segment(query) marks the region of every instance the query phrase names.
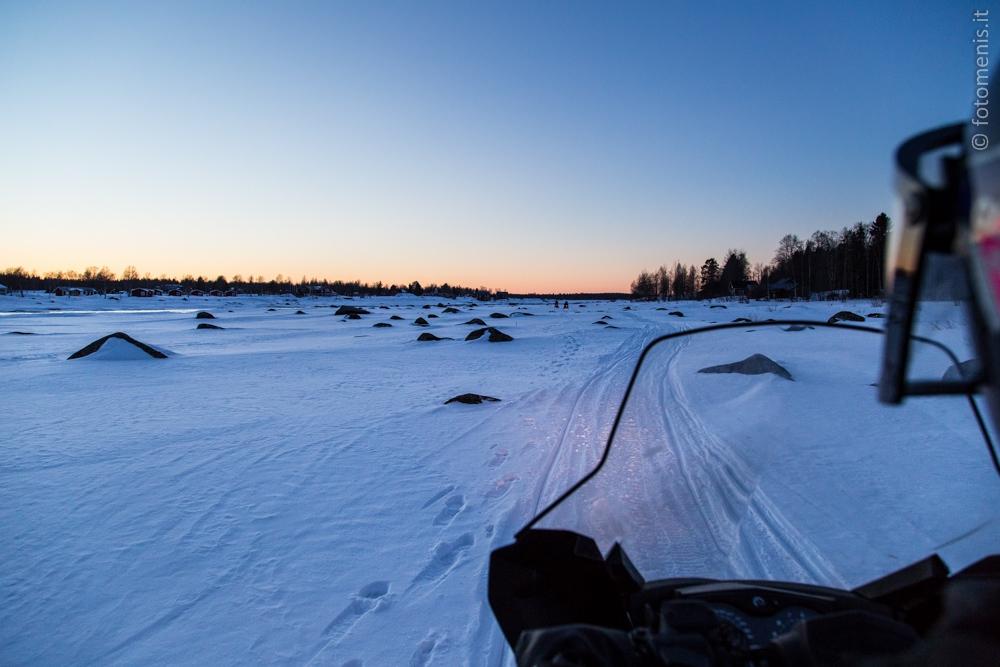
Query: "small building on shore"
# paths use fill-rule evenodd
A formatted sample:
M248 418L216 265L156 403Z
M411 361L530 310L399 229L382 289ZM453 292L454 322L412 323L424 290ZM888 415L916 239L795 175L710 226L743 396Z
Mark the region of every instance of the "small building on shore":
M54 296L68 296L72 297L91 296L96 294L97 290L89 287L71 286L57 286L52 292Z

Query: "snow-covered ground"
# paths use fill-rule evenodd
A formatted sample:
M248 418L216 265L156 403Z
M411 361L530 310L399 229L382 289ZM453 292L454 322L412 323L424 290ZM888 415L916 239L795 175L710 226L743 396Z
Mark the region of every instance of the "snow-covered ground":
M871 303L746 304L585 302L557 310L541 302L478 304L448 301L462 312L445 315L438 299L105 299L0 296L0 664L230 664L251 662L348 665L501 664L510 657L486 603L487 556L598 459L637 357L645 344L661 334L738 317L826 319L836 311L877 312ZM962 398L920 399L894 411L873 403L879 337L818 329L790 332L750 325L700 338L683 338L653 349L606 470L552 516L551 523L623 540L647 575L774 576L850 586L939 549L959 566L1000 541L995 515L1000 487ZM170 354L170 358L126 361L67 357L93 340L119 330ZM949 302L925 308L920 330L952 345L965 360L960 311ZM736 361L757 351L784 364L795 378L698 374L703 366ZM475 316L515 337L512 343L464 342ZM499 397L498 403L444 405L444 400L467 391ZM364 306L372 313L354 321L332 316L334 305ZM948 360L918 356L921 372L940 377ZM210 310L223 330L196 330L198 310ZM416 342L424 330L456 340ZM492 320L491 312L528 314ZM433 313L426 329L410 324ZM593 324L605 314L615 328Z

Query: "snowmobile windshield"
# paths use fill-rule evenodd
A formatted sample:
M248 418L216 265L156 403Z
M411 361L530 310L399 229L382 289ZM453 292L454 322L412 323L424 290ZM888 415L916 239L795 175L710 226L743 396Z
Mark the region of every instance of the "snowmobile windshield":
M994 551L1000 540L1000 485L969 396L916 397L896 407L878 403L875 383L883 342L881 333L834 326L748 322L659 340L645 352L608 444L558 453L550 479L582 479L607 454L601 469L536 524L536 528L569 529L595 538L603 552L619 541L646 580L679 577L782 580L852 588L937 552L954 570ZM916 343L910 366L920 377L940 377L962 371L940 343ZM541 508L566 489L548 489Z

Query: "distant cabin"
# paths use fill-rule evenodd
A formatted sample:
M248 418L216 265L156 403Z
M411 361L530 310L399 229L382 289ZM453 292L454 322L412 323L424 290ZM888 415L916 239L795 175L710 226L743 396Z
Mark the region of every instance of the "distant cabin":
M166 293L169 296L184 296L184 292L182 288L169 288Z
M129 296L136 297L142 297L146 298L156 296L156 291L151 289L145 288L134 288L129 291Z
M787 278L783 278L769 284L767 289L769 298L793 298L795 295L797 284L793 279Z
M316 284L308 285L306 294L310 296L338 296L336 292L328 285Z
M218 289L214 290L210 290L208 293L209 296L218 297L222 297L224 294L222 290L216 290Z
M755 280L745 280L741 281L731 281L729 287L729 292L730 296L743 297L749 297L757 290L759 283Z
M204 296L205 292L202 290L194 289L189 292L190 297L191 296Z
M9 290L7 286L1 283L0 284L0 295L5 295L9 294Z
M64 296L75 297L96 295L97 291L96 289L87 287L69 286L58 286L53 291L53 296Z

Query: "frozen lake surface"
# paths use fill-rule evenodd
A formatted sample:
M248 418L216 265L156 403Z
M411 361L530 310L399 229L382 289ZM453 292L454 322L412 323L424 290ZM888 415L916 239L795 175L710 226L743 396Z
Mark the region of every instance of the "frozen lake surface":
M301 299L256 297L179 299L0 297L0 660L4 664L318 664L345 665L504 664L511 659L486 603L487 556L598 459L632 370L644 344L667 332L745 317L747 326L672 346L651 361L609 467L554 523L621 540L660 575L770 576L851 586L938 549L962 566L1000 538L993 508L1000 506L996 478L961 399L920 399L886 421L873 407L878 344L845 342L827 330L786 332L753 325L768 318L826 319L841 309L867 314L881 310L870 302L782 304L573 302L567 310L536 301L482 303L434 298ZM115 361L66 357L115 330L168 352L165 360ZM920 328L967 358L958 306L945 302L926 309ZM796 377L698 375L703 366L737 361L757 351L776 359ZM510 343L463 340L476 317L514 337ZM469 391L502 399L496 403L443 405L446 399ZM808 451L812 469L776 445L786 436ZM932 376L944 372L948 362L918 357L918 367ZM356 321L332 315L340 304L369 309ZM814 483L820 469L836 472L836 483ZM455 340L416 342L423 331ZM642 540L627 532L632 519L645 530ZM864 426L864 440L847 428L853 419ZM217 319L195 320L198 310L209 310ZM644 510L651 502L666 505L670 512ZM202 320L225 328L198 331ZM885 469L908 481L902 488Z

